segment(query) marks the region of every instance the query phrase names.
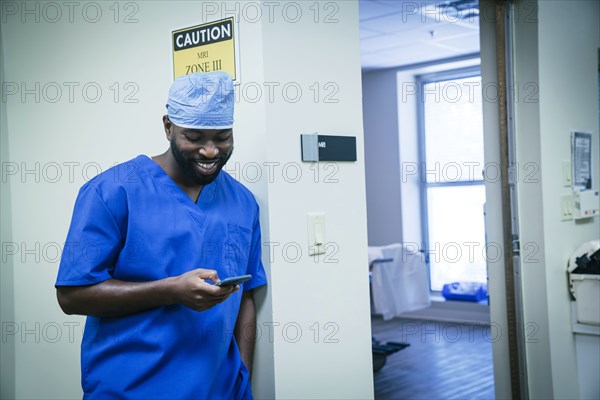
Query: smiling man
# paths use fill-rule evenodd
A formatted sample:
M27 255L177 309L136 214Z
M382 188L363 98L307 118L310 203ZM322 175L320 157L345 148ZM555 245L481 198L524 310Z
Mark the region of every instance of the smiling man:
M255 341L256 316L252 290L267 283L260 257L260 234L258 206L252 194L222 169L233 152L233 83L225 72L189 75L176 79L170 90L163 125L170 147L165 153L151 158L143 155L108 170L86 183L79 191L65 247L56 284L59 304L66 313L88 315L81 348L82 386L85 399L251 399L250 373ZM221 278L252 274L252 279L238 286L216 286Z

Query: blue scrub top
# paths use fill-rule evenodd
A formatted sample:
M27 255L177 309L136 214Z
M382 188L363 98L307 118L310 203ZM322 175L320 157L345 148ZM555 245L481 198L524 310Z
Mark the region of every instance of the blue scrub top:
M244 291L266 284L266 278L260 255L260 234L258 205L250 192L223 170L212 183L203 187L197 203L193 202L155 162L146 156L139 157L107 170L85 184L79 191L55 286L78 286L95 284L111 278L134 282L151 281L179 275L196 268L215 269L221 279L236 275L251 274L253 279L241 285ZM247 396L249 392L248 372L242 362L233 334L242 295L241 290L208 311L198 312L181 305L164 306L122 317L102 318L88 316L82 341L81 356L82 384L85 399L232 399Z

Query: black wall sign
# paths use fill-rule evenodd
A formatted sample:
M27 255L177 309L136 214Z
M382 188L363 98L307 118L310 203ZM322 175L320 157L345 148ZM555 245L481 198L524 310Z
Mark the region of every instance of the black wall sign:
M302 161L357 161L356 142L356 137L336 136L324 135L306 134L308 135L301 135Z

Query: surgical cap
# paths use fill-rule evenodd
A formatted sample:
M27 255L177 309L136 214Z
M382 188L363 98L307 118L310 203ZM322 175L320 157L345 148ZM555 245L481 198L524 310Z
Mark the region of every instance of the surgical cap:
M227 73L219 71L207 73L194 73L177 78L173 83L170 89L166 106L168 116L172 123L183 128L196 129L229 129L233 127L234 96L232 79Z

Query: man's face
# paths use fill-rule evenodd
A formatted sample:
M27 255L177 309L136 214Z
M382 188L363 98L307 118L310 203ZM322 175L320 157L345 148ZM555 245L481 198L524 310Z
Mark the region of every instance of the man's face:
M200 130L183 128L175 125L171 123L171 130L170 145L171 151L180 169L187 178L196 184L201 185L206 185L213 181L231 156L233 151L233 134L232 129L204 129Z

